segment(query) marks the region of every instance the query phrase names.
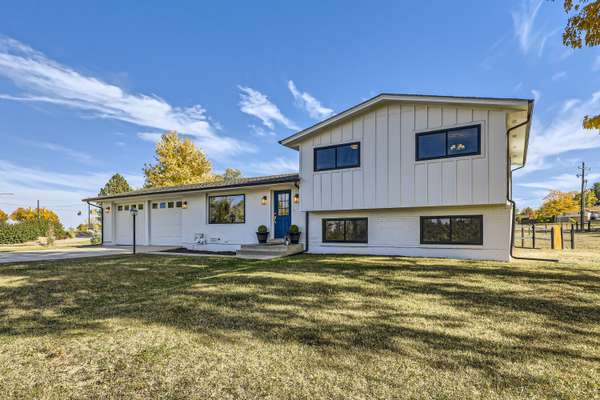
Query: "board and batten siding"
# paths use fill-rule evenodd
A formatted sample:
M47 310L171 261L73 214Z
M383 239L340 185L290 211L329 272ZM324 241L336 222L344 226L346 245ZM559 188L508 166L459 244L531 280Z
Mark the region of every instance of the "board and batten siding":
M506 110L415 104L390 104L379 107L338 125L324 130L300 143L301 205L302 211L334 210L489 204L503 204L506 200ZM415 148L416 133L468 125L481 124L481 155L422 161L416 161ZM341 143L357 142L361 142L361 167L355 168L315 172L313 166L314 148Z

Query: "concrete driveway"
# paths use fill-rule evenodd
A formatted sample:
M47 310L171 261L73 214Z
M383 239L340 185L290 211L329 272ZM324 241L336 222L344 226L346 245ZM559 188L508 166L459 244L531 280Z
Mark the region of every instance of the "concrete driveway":
M64 248L59 248L44 250L29 250L4 252L0 252L0 264L39 261L67 259L86 257L90 257L131 254L131 249L127 247L100 247L88 246L90 247Z

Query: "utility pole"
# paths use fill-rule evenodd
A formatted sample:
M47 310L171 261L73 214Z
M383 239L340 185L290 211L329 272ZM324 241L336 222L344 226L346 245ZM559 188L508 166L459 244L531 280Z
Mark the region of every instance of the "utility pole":
M581 182L580 203L580 231L584 231L585 208L585 189L587 182L585 178L586 172L585 162L582 162L582 165L578 168L580 172L576 176L581 178Z

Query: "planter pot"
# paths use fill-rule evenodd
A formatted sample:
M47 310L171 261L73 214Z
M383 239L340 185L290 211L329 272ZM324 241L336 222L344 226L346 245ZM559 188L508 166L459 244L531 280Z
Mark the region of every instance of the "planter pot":
M299 242L300 236L300 232L296 233L289 233L290 242L293 244L298 244Z
M261 233L257 232L256 234L257 236L258 242L262 244L262 243L266 243L269 235L269 232Z

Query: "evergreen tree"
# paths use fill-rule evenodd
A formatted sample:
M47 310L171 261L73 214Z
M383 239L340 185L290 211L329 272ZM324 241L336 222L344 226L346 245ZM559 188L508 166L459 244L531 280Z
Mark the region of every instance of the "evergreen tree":
M123 176L117 173L111 177L105 185L99 192L99 196L103 196L114 195L122 193L131 191L133 190L127 181Z

